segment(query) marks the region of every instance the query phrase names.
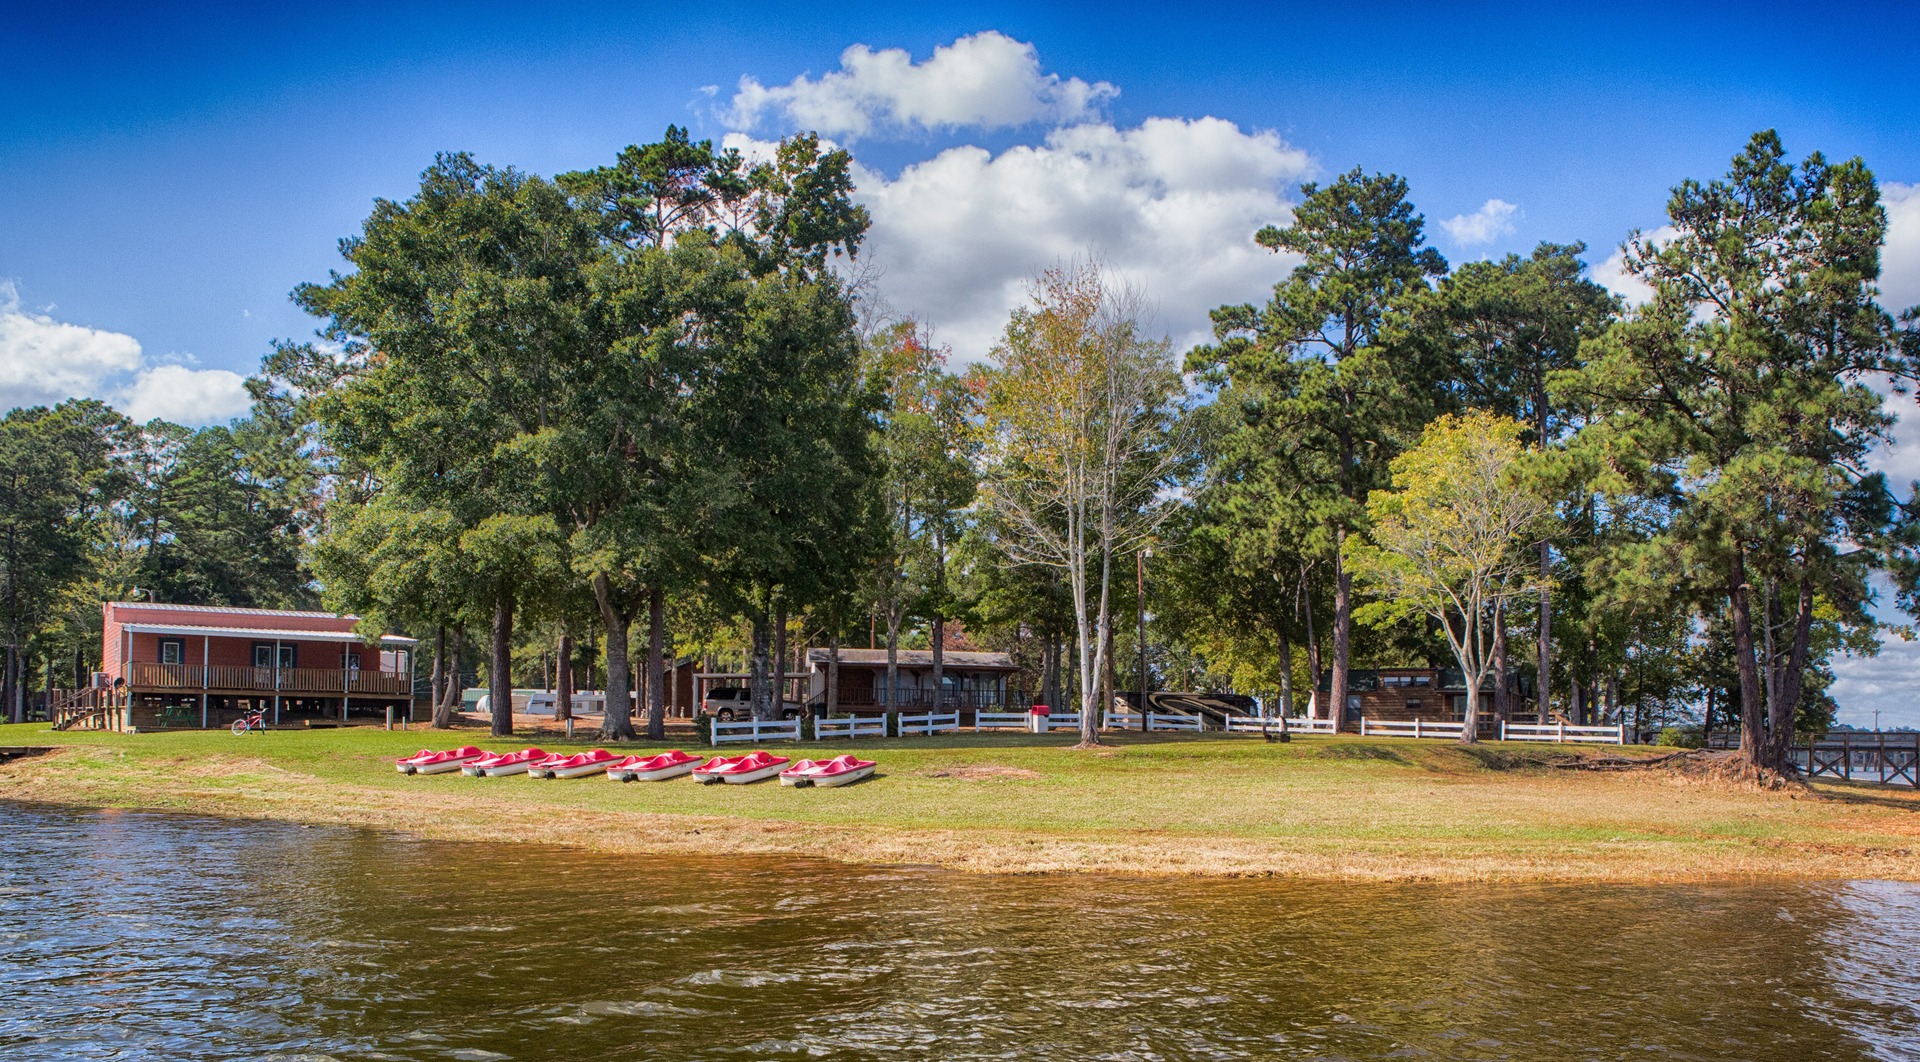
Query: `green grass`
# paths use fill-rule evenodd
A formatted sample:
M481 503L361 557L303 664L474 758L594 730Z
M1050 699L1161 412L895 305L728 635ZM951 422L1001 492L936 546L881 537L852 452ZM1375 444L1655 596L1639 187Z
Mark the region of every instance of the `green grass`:
M1256 736L1112 734L1110 750L1075 750L1072 737L999 734L766 745L779 754L820 758L851 750L881 763L874 779L838 790L792 790L772 784L703 787L690 782L614 784L600 777L563 781L400 776L389 762L426 745L518 748L528 741L482 739L467 731L353 729L264 733L57 734L33 725L0 728L0 745L63 745L72 751L0 767L0 784L26 799L366 824L455 838L538 840L636 851L800 853L864 861L926 862L983 870L1110 869L1141 872L1270 873L1369 878L1703 878L1758 875L1915 877L1920 800L1909 792L1823 785L1816 793L1775 793L1683 779L1661 771L1599 773L1551 768L1580 748L1309 736L1271 745ZM541 738L542 748L591 747Z

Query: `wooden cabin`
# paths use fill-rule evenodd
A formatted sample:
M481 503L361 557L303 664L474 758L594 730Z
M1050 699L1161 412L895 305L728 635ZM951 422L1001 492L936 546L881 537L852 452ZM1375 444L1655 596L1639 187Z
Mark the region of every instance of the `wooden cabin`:
M134 727L222 727L251 710L265 709L272 724L332 724L409 718L414 700L415 639L390 634L368 639L355 632L358 617L330 613L129 602L104 602L102 684L111 689L120 725Z
M1411 668L1350 669L1345 722L1357 725L1361 720L1396 721L1458 722L1464 720L1468 695L1464 673L1457 669ZM1510 675L1510 688L1517 711L1522 708L1531 721L1530 683ZM1494 699L1491 687L1479 691L1479 708L1483 720L1492 718ZM1320 703L1325 704L1331 688L1331 671L1323 672L1319 685Z
M932 650L902 649L896 651L896 707L907 712L950 711L1024 711L1033 703L1025 691L1009 688L1009 679L1020 671L1007 653L947 650L943 655L940 691L934 690ZM839 655L838 706L842 712L857 713L884 709L888 652L884 649L841 649ZM813 648L807 651L807 700L824 705L829 649Z

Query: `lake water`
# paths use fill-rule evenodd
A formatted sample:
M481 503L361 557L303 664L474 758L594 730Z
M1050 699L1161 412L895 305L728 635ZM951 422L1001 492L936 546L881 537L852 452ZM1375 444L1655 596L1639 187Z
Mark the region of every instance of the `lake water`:
M616 858L529 846L438 843L352 830L0 805L0 1059L1154 1059L1737 1060L1920 1059L1920 887L1882 883L1689 887L1485 887L974 876L911 868Z

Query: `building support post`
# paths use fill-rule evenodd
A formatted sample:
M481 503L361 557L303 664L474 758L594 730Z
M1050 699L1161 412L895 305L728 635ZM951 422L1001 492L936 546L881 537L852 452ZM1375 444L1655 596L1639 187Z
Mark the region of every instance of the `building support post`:
M209 725L209 701L208 690L210 686L210 636L204 636L203 641L203 660L201 704L201 728L206 729Z
M281 642L277 637L274 644L273 669L274 688L273 705L273 724L277 726L280 722L281 697L280 693L281 683L280 669L281 653Z

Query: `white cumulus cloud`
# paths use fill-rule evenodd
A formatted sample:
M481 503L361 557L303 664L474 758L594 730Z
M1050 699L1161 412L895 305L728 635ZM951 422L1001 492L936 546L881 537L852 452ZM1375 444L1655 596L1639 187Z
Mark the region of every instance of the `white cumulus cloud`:
M1460 214L1438 223L1456 245L1470 247L1487 244L1516 231L1512 220L1518 211L1517 205L1493 197L1471 214Z
M1011 128L1036 123L1065 124L1097 117L1101 104L1119 94L1116 86L1043 72L1034 45L989 30L937 47L930 58L917 64L904 48L873 49L858 43L842 52L840 68L813 79L803 75L784 85L767 86L751 76L741 78L726 118L741 130L751 130L769 115L782 117L787 125L850 141L876 132L891 131Z
M1920 184L1881 183L1882 202L1888 217L1888 227L1882 251L1882 305L1895 314L1920 305Z
M225 370L201 370L178 364L149 365L138 341L129 335L65 322L22 308L15 284L0 280L0 408L53 403L76 396L104 399L138 421L159 417L194 426L227 420L246 412L249 402L241 375Z
M1112 278L1138 287L1158 312L1155 323L1183 347L1211 337L1208 310L1225 302L1260 301L1294 261L1258 246L1252 237L1261 226L1291 221L1286 191L1311 171L1311 158L1270 131L1248 131L1220 118L1153 118L1130 130L1095 122L1051 131L1042 144L1013 147L996 155L980 147L954 147L906 168L895 178L859 167L856 194L874 219L862 256L877 272L876 288L887 305L931 325L962 361L985 357L1012 310L1026 300L1028 282L1038 271L1092 254ZM751 147L737 135L729 144Z
M142 423L155 418L191 425L197 425L226 420L247 412L251 400L244 386L245 378L238 373L217 369L200 370L181 365L161 365L143 371L126 387L114 397L114 403L133 419Z

